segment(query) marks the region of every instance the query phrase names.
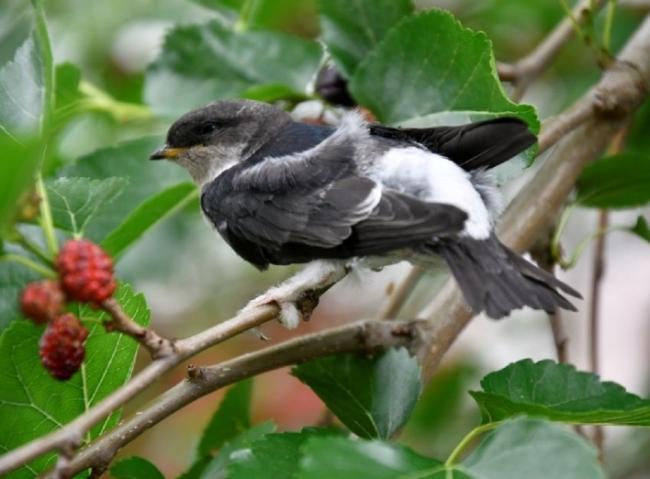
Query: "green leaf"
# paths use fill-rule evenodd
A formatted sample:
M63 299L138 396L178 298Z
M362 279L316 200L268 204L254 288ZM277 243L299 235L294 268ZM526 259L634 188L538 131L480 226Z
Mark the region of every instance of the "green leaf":
M249 451L245 454L235 454L228 468L228 479L282 479L294 476L298 471L301 454L300 448L310 439L316 437L329 436L333 434L332 430L313 428L308 428L298 432L292 432L268 434L252 443Z
M56 67L55 105L56 109L68 108L77 101L81 100L84 96L79 90L81 78L81 72L78 67L71 63L64 63Z
M551 478L596 479L604 478L605 474L599 464L596 449L584 439L563 427L538 420L526 418L518 418L505 423L489 434L463 463L462 468L470 478L483 479L546 479Z
M271 422L265 422L243 432L239 435L224 444L218 455L212 459L199 471L197 469L197 475L183 475L181 479L191 479L195 478L206 479L225 479L228 466L235 458L250 454L250 448L254 442L275 431L275 425Z
M241 9L245 2L245 0L192 0L193 2L201 5L207 8L215 10L222 13L224 9L232 11L237 13Z
M32 34L16 51L13 60L0 67L0 131L11 136L20 136L30 133L36 133L40 125L41 117L43 113L45 83L43 58L40 54L35 34Z
M150 228L197 197L197 190L195 185L191 183L181 183L164 190L141 203L119 226L108 234L100 244L114 259L119 257L124 251L144 234Z
M112 203L122 192L128 184L128 179L115 177L107 178L102 180L74 177L63 177L46 182L46 186L51 206L54 224L56 227L82 237L86 229L95 217L99 216L112 207Z
M122 194L113 201L112 207L106 210L89 225L85 233L88 238L99 243L112 231L122 224L135 208L144 201L157 194L169 187L187 181L187 173L180 167L169 162L148 161L150 154L164 142L160 137L141 139L124 143L115 147L102 149L81 158L74 164L64 169L58 174L62 177L85 177L93 179L104 179L114 177L117 173L121 177L128 178L129 182Z
M34 180L38 164L38 157L35 153L33 145L25 146L2 132L0 124L0 151L2 151L2 158L0 162L0 232L11 219L17 208L21 196Z
M141 457L134 456L119 461L110 467L109 471L111 476L116 479L164 479L164 475L160 471L153 463Z
M26 284L37 279L40 279L38 274L23 266L12 262L0 261L0 333L9 325L11 321L21 318L21 314L18 305L18 299L21 291Z
M499 113L475 111L445 111L414 118L399 122L398 126L412 128L426 128L442 126L454 126L512 115L512 113ZM535 146L517 155L508 161L490 170L497 184L502 184L512 179L517 177L527 168L531 165L534 159L534 154Z
M532 106L515 104L508 99L497 77L491 45L485 34L464 28L450 13L438 9L421 14L407 17L389 31L378 47L373 50L358 67L349 85L351 93L359 102L373 111L382 122L395 123L411 118L448 110L473 111L484 111L517 115L527 122L534 133L539 132L539 121Z
M358 479L362 478L383 479L392 479L404 477L423 478L430 476L416 473L431 470L432 473L443 465L438 461L424 457L401 445L378 441L357 440L339 437L311 438L302 449L303 456L300 465L299 473L295 477L301 479Z
M208 424L202 435L198 448L199 455L208 455L222 447L224 443L251 427L250 426L250 405L252 393L253 380L244 380L229 389L219 407Z
M217 99L241 96L251 88L272 85L283 85L295 96L304 96L307 86L318 67L322 55L319 44L279 32L263 31L234 32L216 20L205 24L176 27L167 35L161 54L148 70L145 85L145 97L149 105L160 114L177 115ZM175 95L169 95L169 91L174 91Z
M488 374L480 383L484 391L474 391L470 393L479 405L484 423L498 421L521 414L546 418L550 420L579 424L609 424L650 426L650 400L646 400L625 391L624 387L612 382L603 382L593 373L577 371L574 366L567 364L559 364L549 360L537 362L527 359L512 364L499 371Z
M601 208L629 208L643 206L650 202L650 156L626 153L601 159L586 167L578 179L576 186L577 195L576 202L583 206Z
M319 0L319 7L323 32L323 39L342 73L348 78L352 76L357 66L379 43L390 29L402 19L412 13L413 9L410 0Z
M51 377L40 364L38 352L38 343L44 328L27 321L13 321L0 338L0 415L0 450L7 451L59 428L69 422L100 401L128 380L132 372L138 343L123 334L105 332L99 320L106 315L84 305L76 312L90 331L86 344L86 357L82 369L66 382L60 382ZM128 285L121 285L115 296L127 314L140 324L148 324L149 314L143 295L134 293ZM48 454L34 461L7 477L32 477L53 466L56 460L55 454ZM116 424L120 416L119 410L91 429L89 437L94 438Z
M647 221L643 216L638 216L637 221L633 227L629 229L629 231L650 243L650 227Z
M300 365L293 369L292 373L312 388L331 410L351 431L364 438L388 438L406 422L417 400L420 390L420 369L416 359L410 356L405 348L389 350L373 358L353 355L345 355L320 359Z

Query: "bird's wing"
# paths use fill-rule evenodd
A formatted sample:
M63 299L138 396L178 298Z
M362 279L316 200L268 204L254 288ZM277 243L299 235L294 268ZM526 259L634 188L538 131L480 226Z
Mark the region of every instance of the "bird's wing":
M528 129L527 124L517 118L509 117L493 119L459 126L426 128L393 128L380 125L370 125L371 134L383 138L420 144L435 153L441 154L468 171L480 168L492 168L504 162L536 143L536 137Z
M426 203L391 190L386 190L372 180L356 175L352 146L342 143L325 148L310 150L310 154L266 159L246 168L235 168L222 174L204 190L201 201L203 210L224 237L239 254L249 261L262 267L269 263L290 263L325 257L345 258L359 255L380 254L404 247L420 244L437 236L452 234L462 230L467 215L451 205Z

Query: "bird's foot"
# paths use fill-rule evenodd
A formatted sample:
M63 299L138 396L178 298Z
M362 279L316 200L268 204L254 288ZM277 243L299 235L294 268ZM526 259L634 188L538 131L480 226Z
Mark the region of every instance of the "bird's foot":
M279 321L288 329L294 329L299 325L301 321L307 321L318 304L318 293L312 290L298 291L295 290L291 291L284 284L270 289L262 295L252 300L244 307L243 311L254 309L263 306L271 304L278 306L279 310Z
M270 289L265 293L252 300L244 307L243 312L266 305L273 304L277 305L280 311L278 320L288 329L294 329L299 325L301 320L307 321L318 304L320 295L333 284L347 274L343 263L324 261L313 261L298 273L281 284Z

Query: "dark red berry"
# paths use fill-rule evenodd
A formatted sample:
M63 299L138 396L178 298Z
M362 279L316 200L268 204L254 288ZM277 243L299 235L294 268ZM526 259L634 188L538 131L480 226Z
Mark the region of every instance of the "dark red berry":
M88 331L72 313L66 313L55 318L50 322L40 341L40 348L39 352L42 363L51 375L60 380L66 380L79 370L85 356L85 348L84 343L88 335Z
M325 100L334 105L350 107L356 106L356 102L350 95L347 85L348 82L336 68L332 66L326 66L321 70L317 76L315 88L317 93Z
M57 257L56 264L60 277L62 287L68 299L98 305L107 299L111 297L116 288L116 284L113 275L113 265L110 256L99 246L88 240L71 240L66 243L60 251Z
M49 280L41 280L43 281L34 282L27 284L22 291L20 299L20 306L24 315L37 323L44 323L52 319L62 312L65 300L65 297L57 281Z

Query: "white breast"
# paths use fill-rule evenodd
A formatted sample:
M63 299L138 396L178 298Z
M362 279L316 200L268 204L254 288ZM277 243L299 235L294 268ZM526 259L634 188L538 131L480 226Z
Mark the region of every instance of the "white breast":
M481 197L470 181L470 175L456 164L444 157L415 147L389 149L382 157L373 162L367 173L372 179L391 189L415 196L425 201L448 204L458 207L469 215L462 234L479 239L490 237L491 225L488 211Z

